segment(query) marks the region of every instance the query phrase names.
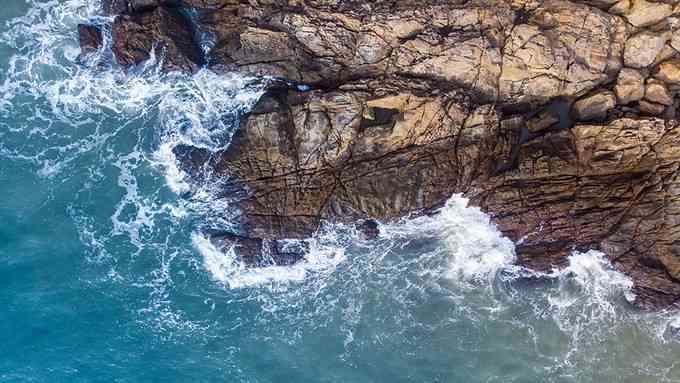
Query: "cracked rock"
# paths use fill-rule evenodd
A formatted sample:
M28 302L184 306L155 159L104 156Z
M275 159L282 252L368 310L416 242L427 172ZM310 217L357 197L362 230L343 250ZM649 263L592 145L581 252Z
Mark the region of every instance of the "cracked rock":
M624 65L635 68L643 68L652 64L655 60L655 59L664 48L666 40L663 36L646 31L635 35L626 41L624 53Z
M616 96L610 91L604 90L588 96L575 102L572 109L576 119L580 121L602 120L607 116L607 112L616 106Z

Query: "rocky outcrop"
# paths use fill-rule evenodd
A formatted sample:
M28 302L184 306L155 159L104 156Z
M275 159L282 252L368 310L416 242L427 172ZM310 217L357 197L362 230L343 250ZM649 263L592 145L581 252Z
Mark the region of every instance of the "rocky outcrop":
M453 193L463 193L489 213L502 231L516 243L520 263L542 271L563 264L573 250L602 249L616 266L634 278L639 305L652 307L680 304L680 184L676 177L680 163L680 124L676 118L680 85L680 36L675 30L680 21L680 7L676 1L616 0L475 1L391 0L369 2L349 0L187 0L180 2L149 1L142 7L127 2L114 23L113 51L120 65L133 65L147 59L153 47L165 53L165 69L194 71L203 64L215 71L235 71L284 78L298 86L272 88L240 125L228 150L210 158L190 155L191 161L208 161L218 173L229 177L230 187L246 191L239 205L243 213L242 232L214 240L239 247L244 260L262 265L262 253L271 261L292 262L303 249L283 250L282 239L306 238L324 222L363 222L357 227L367 239L379 235L378 226L368 219L388 220L436 211ZM203 56L196 36L204 36L210 49ZM180 7L194 6L192 23Z
M113 44L112 50L119 64L126 66L132 66L148 60L153 51L162 62L164 69L170 71L181 70L179 71L196 72L203 64L203 53L195 41L192 27L186 18L176 8L157 7L147 11L147 8L142 8L144 11L130 15L122 15L116 18L112 26Z
M103 42L102 30L98 26L82 24L79 24L78 27L79 39L79 43L81 48L82 54L86 54L97 51L102 46Z

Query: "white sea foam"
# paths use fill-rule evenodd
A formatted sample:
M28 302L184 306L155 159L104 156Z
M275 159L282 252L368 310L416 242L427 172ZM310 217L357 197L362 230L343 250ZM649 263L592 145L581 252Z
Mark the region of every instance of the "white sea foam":
M490 217L477 207L469 206L469 200L455 193L434 216L425 216L403 220L396 224L384 225L383 230L383 235L393 240L410 236L426 236L442 242L445 247L449 266L446 272L448 278L466 281L485 280L494 276L496 272L513 263L515 259L514 244L500 232L496 226L490 221Z
M233 246L223 251L219 249L204 235L193 233L192 242L195 248L199 251L203 258L204 265L214 280L224 284L231 289L258 286L270 286L277 283L301 282L310 273L322 273L331 271L341 262L345 259L344 249L329 246L322 244L317 240L310 240L310 252L303 260L293 265L285 266L250 267L237 261L237 256Z
M559 282L559 288L548 296L548 301L559 323L568 326L577 323L594 320L607 321L616 319L617 315L616 301L622 298L631 302L636 298L632 292L633 284L632 280L624 274L614 269L604 253L594 250L582 253L576 252L569 256L569 264L565 269L557 270L547 276L557 278Z

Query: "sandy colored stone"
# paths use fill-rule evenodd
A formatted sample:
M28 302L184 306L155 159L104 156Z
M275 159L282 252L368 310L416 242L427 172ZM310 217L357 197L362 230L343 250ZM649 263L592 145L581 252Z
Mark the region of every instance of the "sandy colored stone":
M673 102L673 98L671 93L665 85L665 84L657 80L651 79L646 85L644 98L649 101L652 102L665 105L671 105Z
M673 85L680 85L680 59L674 59L665 61L660 64L656 73L655 72L655 77L660 80L666 83Z
M586 121L604 119L606 116L608 111L614 108L617 104L616 97L612 91L603 90L587 96L575 102L572 109L576 119L580 121Z
M634 101L637 101L643 98L645 94L644 79L640 72L636 70L628 68L623 68L619 74L616 85L614 89L619 103L624 105Z
M629 23L637 27L644 27L656 24L662 21L671 15L673 10L672 6L670 4L659 2L653 2L645 0L632 0L632 6L629 12L625 16Z
M680 52L680 30L676 30L672 35L670 42L671 47L677 51Z
M641 100L639 103L639 111L645 114L657 116L663 114L666 108L665 105L652 102L645 100Z
M638 68L643 68L652 64L659 53L663 50L665 43L665 38L659 34L646 31L644 31L633 36L626 41L624 53L624 64L629 67Z
M608 12L612 14L619 15L623 15L629 12L629 11L631 7L631 0L620 0L609 8Z
M532 23L518 25L514 28L505 45L503 52L503 65L499 82L500 98L507 102L543 102L554 97L580 95L613 77L620 70L621 64L618 58L622 53L625 29L618 18L598 10L563 1L547 1L533 13Z

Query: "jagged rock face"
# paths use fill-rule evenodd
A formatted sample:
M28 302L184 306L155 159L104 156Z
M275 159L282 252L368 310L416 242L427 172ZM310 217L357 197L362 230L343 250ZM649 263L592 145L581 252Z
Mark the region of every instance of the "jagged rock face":
M79 24L78 27L79 39L79 43L83 54L85 54L96 51L102 46L103 40L102 31L98 26Z
M132 66L149 59L153 50L159 59L163 59L163 69L170 71L180 71L195 72L202 66L204 61L202 51L195 41L192 27L186 18L175 8L158 7L152 8L142 7L144 11L128 15L121 15L116 18L112 26L113 42L112 50L119 64L126 66Z
M145 59L154 43L162 42L169 63L165 69L193 71L204 61L213 70L276 76L311 86L310 92L281 88L272 89L242 122L228 150L208 160L234 187L247 191L240 205L244 217L241 237L221 237L215 241L241 245L243 258L260 264L258 248L287 264L297 259L293 252L282 251L280 239L309 237L322 221L361 222L366 219L386 220L434 211L454 193L463 193L488 212L504 234L516 241L520 263L541 270L562 265L573 250L602 249L617 267L633 277L641 306L661 306L680 302L680 184L676 177L680 163L680 125L676 118L680 85L680 34L674 31L680 21L680 7L675 0L494 1L380 0L372 2L348 0L186 0L121 10L114 26L114 53L120 64L131 65ZM214 45L203 61L187 20L177 10L179 6L195 6L198 24L192 27L213 37ZM357 226L368 238L379 234L373 224ZM208 161L203 156L189 155L190 162Z

